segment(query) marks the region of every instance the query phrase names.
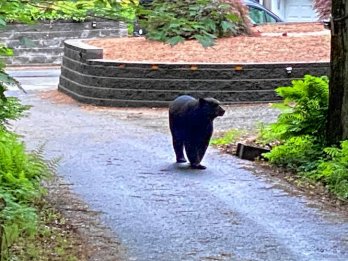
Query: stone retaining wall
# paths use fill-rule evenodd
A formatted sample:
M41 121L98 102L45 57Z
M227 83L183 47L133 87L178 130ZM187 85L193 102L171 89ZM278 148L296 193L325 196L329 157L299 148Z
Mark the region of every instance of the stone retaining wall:
M197 97L213 97L226 104L239 103L269 102L279 100L274 91L276 87L289 85L293 79L301 78L306 74L321 76L328 74L329 63L305 63L267 64L181 64L162 63L154 64L138 62L123 62L107 60L103 60L103 49L86 44L81 40L67 40L65 44L60 80L58 89L79 101L92 104L106 106L165 106L177 96L183 94L187 94Z
M7 46L14 49L14 56L5 59L7 65L24 65L28 64L32 65L53 64L61 64L63 53L64 41L68 39L85 38L119 37L127 36L128 32L126 26L123 22L99 20L98 21L78 22L43 22L31 25L25 24L8 24L4 30L0 30L0 42L5 44Z

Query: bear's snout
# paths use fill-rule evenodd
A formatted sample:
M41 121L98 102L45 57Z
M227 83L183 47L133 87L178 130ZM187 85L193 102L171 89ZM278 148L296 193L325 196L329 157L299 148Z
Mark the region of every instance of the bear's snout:
M225 110L224 109L220 107L218 112L217 116L223 116L225 112Z

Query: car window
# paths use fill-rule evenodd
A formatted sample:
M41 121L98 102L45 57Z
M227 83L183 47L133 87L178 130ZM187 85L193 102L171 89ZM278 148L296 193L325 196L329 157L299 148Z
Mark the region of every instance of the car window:
M270 23L275 23L276 21L276 19L270 15L265 11L256 7L250 6L249 7L249 16L253 23L254 22L255 24Z
M277 22L275 18L266 12L265 13L267 23L276 23Z

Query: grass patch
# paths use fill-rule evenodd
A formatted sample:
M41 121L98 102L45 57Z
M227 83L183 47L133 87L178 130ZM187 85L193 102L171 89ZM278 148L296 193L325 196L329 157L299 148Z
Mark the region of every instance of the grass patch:
M17 239L16 241L9 250L10 254L8 259L12 260L24 261L28 260L46 261L50 260L83 261L88 259L84 244L80 236L64 217L63 215L56 210L46 201L42 200L42 202L37 206L39 215L38 214L37 233L34 235L29 235L25 234Z
M211 140L210 144L214 146L220 146L227 145L233 143L235 143L245 132L241 130L237 129L232 129L223 133L220 137L214 138Z

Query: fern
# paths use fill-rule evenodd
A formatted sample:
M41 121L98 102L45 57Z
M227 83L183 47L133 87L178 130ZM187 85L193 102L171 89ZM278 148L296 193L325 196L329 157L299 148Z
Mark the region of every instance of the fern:
M318 168L314 171L307 173L307 177L308 176L314 179L322 182L327 185L330 191L334 192L336 194L341 198L348 199L348 140L341 142L341 148L333 147L325 148L324 151L327 155L328 159L320 161Z
M19 118L24 115L24 114L30 107L31 106L21 104L18 98L14 97L5 97L3 93L6 89L5 88L1 88L1 80L0 83L0 126L4 127L4 125L8 123L8 120L15 120Z
M292 137L286 141L281 145L275 147L269 152L264 154L264 157L270 161L270 163L275 164L295 170L300 171L306 170L307 171L316 167L315 160L320 157L322 153L319 146L315 144L313 137L307 135L307 136Z
M280 109L282 113L279 116L276 123L271 124L267 129L268 133L264 133L265 136L273 137L281 141L285 141L292 137L309 135L315 137L318 143L323 143L325 139L325 134L326 120L328 109L328 77L317 77L306 75L303 80L296 80L292 81L292 86L282 87L277 87L276 92L285 100L279 105L274 106Z
M260 134L261 140L270 142L274 141L278 141L278 146L274 147L271 152L264 155L271 163L295 170L300 174L325 184L330 190L341 198L348 198L348 141L343 141L340 148L330 147L325 149L325 135L326 121L328 110L328 81L327 77L316 77L307 75L301 80L296 80L292 81L292 86L280 87L276 89L277 94L283 97L283 102L274 106L282 110L275 123L263 127Z
M2 250L8 247L15 241L17 237L23 233L32 234L36 231L36 224L37 216L36 211L32 205L42 196L45 191L41 185L42 180L50 177L57 167L58 159L54 159L49 161L45 160L44 155L44 144L31 153L26 152L24 144L18 140L18 136L3 129L0 129L0 193L1 197L5 202L5 208L0 211L0 224L2 224L2 231L5 232L1 235L2 246ZM1 251L1 253L6 253L6 251Z

